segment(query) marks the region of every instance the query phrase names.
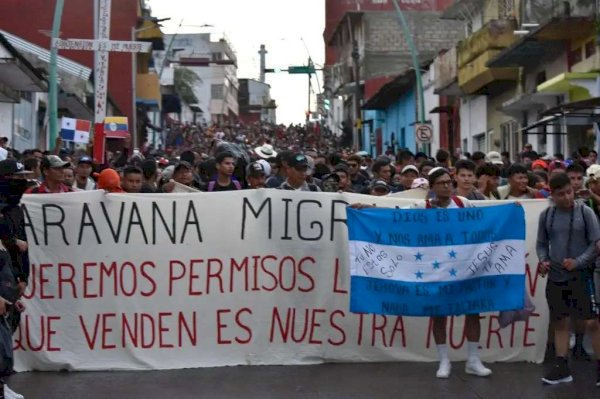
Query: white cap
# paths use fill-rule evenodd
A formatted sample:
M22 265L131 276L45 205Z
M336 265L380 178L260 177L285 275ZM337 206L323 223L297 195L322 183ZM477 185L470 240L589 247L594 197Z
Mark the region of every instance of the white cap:
M416 166L412 165L407 165L402 169L401 174L401 175L409 171L414 171L418 176L419 172L418 169Z
M596 164L593 164L587 168L586 173L587 177L594 180L600 180L600 165Z
M490 151L486 156L487 161L495 165L503 165L502 157L500 153L496 151Z

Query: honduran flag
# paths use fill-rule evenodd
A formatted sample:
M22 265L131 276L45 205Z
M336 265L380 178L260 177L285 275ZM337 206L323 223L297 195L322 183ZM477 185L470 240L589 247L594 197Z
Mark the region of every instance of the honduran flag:
M61 123L61 127L60 136L63 140L68 141L72 141L76 143L83 144L89 144L89 139L91 127L91 122L89 121L70 118L63 117Z
M414 316L439 316L472 314L496 311L522 309L524 305L525 281L525 215L522 206L515 204L497 206L453 209L370 209L358 210L347 208L347 219L349 242L351 283L350 308L351 312Z
M106 117L104 121L104 133L106 138L126 138L129 136L128 125L128 117Z

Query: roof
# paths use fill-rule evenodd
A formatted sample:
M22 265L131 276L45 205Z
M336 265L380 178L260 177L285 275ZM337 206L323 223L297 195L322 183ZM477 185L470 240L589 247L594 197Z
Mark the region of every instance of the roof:
M386 84L376 93L369 99L366 102L362 108L365 109L386 109L395 101L405 93L413 88L415 81L415 70L411 68L399 75L390 82Z
M0 42L18 62L31 71L36 78L41 81L46 81L45 77L13 46L10 42L0 30Z
M32 54L36 56L42 61L48 63L50 62L50 51L25 40L17 36L4 31L0 29L0 34L4 36L11 46L22 52ZM87 81L92 73L91 69L69 59L59 55L57 59L57 68L61 71L83 79Z

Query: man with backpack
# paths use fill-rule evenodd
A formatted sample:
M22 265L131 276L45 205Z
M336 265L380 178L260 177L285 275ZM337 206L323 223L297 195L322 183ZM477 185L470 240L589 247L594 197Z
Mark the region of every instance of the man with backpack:
M233 177L236 164L236 158L234 154L230 152L221 152L216 155L215 159L217 172L217 177L208 183L207 192L229 191L242 190L241 183Z
M541 380L545 383L553 385L573 381L568 361L571 316L583 321L592 338L592 345L596 356L600 356L600 323L598 319L598 306L595 300L593 277L594 262L597 255L596 245L600 239L600 228L594 212L584 204L575 201L575 194L569 176L565 173L557 173L551 179L549 184L554 205L542 212L539 220L536 250L540 262L539 271L542 276L549 276L546 288L546 296L553 325L556 356L556 364L548 374ZM600 388L600 360L597 359L597 373L596 386Z

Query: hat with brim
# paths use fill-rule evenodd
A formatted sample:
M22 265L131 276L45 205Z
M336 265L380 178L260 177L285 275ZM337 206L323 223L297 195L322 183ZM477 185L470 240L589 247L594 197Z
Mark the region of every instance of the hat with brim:
M255 152L260 158L267 159L277 156L277 152L273 149L273 146L269 144L264 144L263 146L257 147L255 148Z
M42 169L53 168L66 168L71 166L72 165L68 162L63 161L61 158L55 155L50 155L43 158L42 157L41 163L41 167Z

